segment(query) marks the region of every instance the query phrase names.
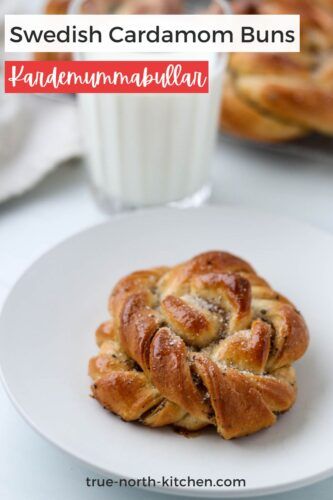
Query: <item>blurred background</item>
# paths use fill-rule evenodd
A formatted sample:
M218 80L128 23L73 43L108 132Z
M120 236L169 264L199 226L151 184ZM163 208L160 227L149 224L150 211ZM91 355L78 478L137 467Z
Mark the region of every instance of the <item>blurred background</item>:
M225 205L240 205L253 209L291 216L333 232L333 0L248 0L231 2L235 13L301 13L302 49L300 54L232 54L224 74L223 97L216 110L218 117L218 134L217 147L213 154L212 193L209 203ZM0 94L0 308L11 287L29 264L52 246L77 231L107 219L109 215L95 203L84 166L85 140L81 132L77 96L62 96L6 95ZM70 491L73 498L82 498L81 482L84 471L34 435L14 412L0 388L0 437L2 441L1 470L8 486L2 480L3 498L16 500L22 497L25 486L31 491L25 498L40 498L55 491ZM1 28L3 32L4 13L66 13L70 3L66 0L52 0L47 4L42 0L0 0ZM331 499L331 481L309 489L309 498ZM86 0L83 7L89 12L105 12L111 0ZM30 55L36 59L64 57L53 54ZM28 465L22 457L21 449L33 458ZM133 0L136 6L145 4L145 0ZM40 478L40 469L45 469L44 482ZM290 498L306 498L302 492ZM19 55L10 54L10 59L23 58ZM112 9L118 8L117 2L112 2ZM40 489L40 497L36 493L36 484ZM20 473L23 483L17 479Z
M215 171L213 201L244 203L251 201L241 197L243 182L233 188L228 185L229 168L234 176L246 158L245 175L257 183L257 173L265 186L266 193L274 179L275 189L273 195L277 191L276 182L281 182L286 192L300 189L292 186L294 175L304 186L304 196L307 188L306 180L310 175L312 187L320 182L320 167L325 170L332 161L333 145L333 0L236 0L230 3L235 13L284 14L301 13L301 54L232 54L224 76L222 99L213 103L219 116L219 151L214 155ZM66 162L82 158L86 147L87 138L82 134L78 112L78 99L74 96L39 95L35 96L1 94L0 106L0 203L4 203L31 190L50 173ZM80 5L81 11L90 13L109 12L176 12L184 3L180 0L84 0ZM4 13L36 13L65 14L70 8L70 0L37 0L27 3L20 0L1 0L2 22ZM34 59L70 59L72 54L31 54ZM262 161L265 165L263 172L257 172L258 166ZM8 58L23 58L20 54L7 54ZM291 165L302 163L302 172ZM247 188L243 196L249 196ZM265 192L259 194L265 199Z
M296 54L232 54L223 72L222 99L212 101L217 119L217 147L213 152L211 161L213 168L211 176L212 194L209 202L217 204L234 204L296 217L333 232L333 0L235 0L229 3L235 13L301 13L301 52ZM77 95L5 95L1 91L0 98L0 254L0 283L4 290L11 286L29 263L61 239L85 227L106 219L108 215L94 202L83 161L87 141L81 131L82 120L79 113ZM146 8L172 12L183 7L181 0L83 0L78 7L85 12L113 12L125 8L131 12ZM70 6L69 0L36 0L27 3L22 0L0 0L2 31L5 13L67 13ZM190 141L191 159L196 157L205 127L201 126L194 137L186 122L182 134L176 133L183 140L186 133ZM70 59L72 54L30 54L33 59ZM123 111L130 125L134 119L134 102ZM147 135L145 144L135 145L141 149L154 147L154 141ZM140 137L141 121L138 115L134 136ZM197 103L193 100L186 103L189 115ZM170 123L159 125L163 133L176 124ZM132 177L123 169L122 176L132 185ZM6 54L9 59L21 59L23 54ZM129 140L125 145L128 152L135 149ZM105 142L111 137L106 129ZM106 168L113 169L113 160ZM170 148L166 138L164 148ZM134 151L134 167L137 156Z

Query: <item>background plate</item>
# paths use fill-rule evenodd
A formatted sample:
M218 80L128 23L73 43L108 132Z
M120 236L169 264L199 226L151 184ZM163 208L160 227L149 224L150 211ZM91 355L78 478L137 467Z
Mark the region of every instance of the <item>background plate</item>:
M34 264L19 281L6 303L0 322L0 362L6 387L16 406L30 424L46 438L67 452L104 473L131 478L152 477L158 480L165 476L218 479L246 479L247 488L167 488L163 492L203 496L229 497L252 496L282 491L305 485L330 475L333 469L332 441L333 401L332 383L333 335L333 237L321 231L294 221L247 210L231 208L206 207L184 211L162 209L115 217L105 224L95 227L75 236L58 246ZM90 380L86 374L88 358L97 351L93 333L98 323L107 318L106 305L110 289L121 276L133 270L163 264L174 264L204 250L221 249L231 251L248 260L277 289L289 297L303 313L310 328L311 342L309 352L297 365L299 393L295 407L280 418L274 427L249 437L227 442L208 430L196 438L186 439L169 429L154 430L135 424L126 423L102 409L94 400L88 397Z

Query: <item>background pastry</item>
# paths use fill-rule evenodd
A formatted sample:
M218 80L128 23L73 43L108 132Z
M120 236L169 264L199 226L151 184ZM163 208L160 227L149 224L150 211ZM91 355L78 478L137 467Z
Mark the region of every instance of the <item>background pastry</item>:
M292 14L299 13L301 17L301 53L241 53L231 54L225 87L221 118L221 126L224 131L249 139L267 142L277 142L295 139L314 133L333 135L333 0L236 0L232 3L236 14Z

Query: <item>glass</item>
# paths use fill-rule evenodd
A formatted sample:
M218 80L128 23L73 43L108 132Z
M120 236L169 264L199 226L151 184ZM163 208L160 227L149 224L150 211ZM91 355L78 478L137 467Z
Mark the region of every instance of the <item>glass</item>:
M209 61L210 89L209 94L79 94L82 131L86 155L86 164L96 198L102 207L111 212L137 208L171 204L182 206L197 206L207 200L211 193L210 179L218 125L224 74L227 61L227 54L137 54L133 55L121 54L77 54L78 58L88 60L116 60L151 59L182 60L197 59ZM228 4L220 0L185 1L186 13L195 13L193 6L209 13L229 13ZM110 12L110 6L115 0L86 0L77 10L88 12L87 5L98 6L98 13ZM171 0L175 4L178 0Z

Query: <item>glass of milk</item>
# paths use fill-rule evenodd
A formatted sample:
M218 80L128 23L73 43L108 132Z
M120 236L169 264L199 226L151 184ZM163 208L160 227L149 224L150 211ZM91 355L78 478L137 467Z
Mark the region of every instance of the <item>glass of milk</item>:
M187 60L191 59L208 60L209 66L210 89L208 94L79 94L81 120L87 167L96 199L102 207L111 212L146 207L171 204L184 207L200 205L209 198L211 191L211 173L213 156L217 134L223 84L223 77L227 61L227 54L138 54L134 55L120 54L80 54L80 59L93 60L132 60L136 58L142 60ZM229 10L222 0L199 0L200 7L210 8L212 4L221 6L221 13Z

